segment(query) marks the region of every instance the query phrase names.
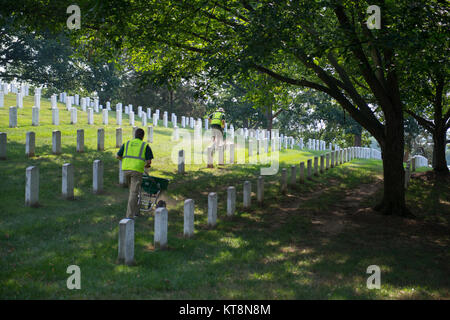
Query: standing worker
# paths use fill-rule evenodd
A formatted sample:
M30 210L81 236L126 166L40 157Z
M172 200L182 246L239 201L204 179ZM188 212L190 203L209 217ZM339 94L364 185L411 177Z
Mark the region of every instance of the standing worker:
M223 143L223 129L225 125L225 115L224 110L223 108L219 108L218 110L209 115L209 121L211 125L212 134L212 138L213 144L220 145Z
M153 154L149 144L143 141L145 133L143 129L139 128L135 132L135 138L126 142L126 143L122 145L116 157L117 159L122 160L122 169L129 187L129 196L126 217L129 218L133 218L140 215L140 210L138 206L138 197L140 190L143 175L145 168L150 168L153 157Z

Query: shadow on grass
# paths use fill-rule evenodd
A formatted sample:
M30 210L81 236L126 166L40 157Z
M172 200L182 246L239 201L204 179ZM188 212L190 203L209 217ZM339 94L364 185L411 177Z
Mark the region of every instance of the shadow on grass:
M400 239L396 229L385 228L382 221L374 226L359 224L352 225L348 231L338 234L325 234L314 227L310 216L328 208L342 197L343 191L371 181L380 168L363 161L357 161L330 170L325 174L290 189L286 197L279 193L279 175L265 177L265 201L263 205L253 204L249 210L242 207L242 184L246 179L252 181L252 191L256 192L255 180L259 174L259 166L243 166L225 167L221 170L202 169L182 175L166 170L160 172L172 180L167 195L176 200L169 209L169 249L165 251L153 250L153 216L145 216L136 220L136 267L116 265L118 222L125 214L127 191L118 187L118 164L112 153L92 151L77 155L71 147L65 147L61 156L46 155L35 159L24 159L24 145L9 143L9 160L0 162L1 195L3 199L12 199L1 203L0 248L2 276L0 294L1 298L118 298L199 299L222 298L233 299L372 298L387 297L393 293L417 287L418 297L443 297L448 290L448 276L445 266L449 259L438 245L419 243L411 248L411 244ZM34 210L23 206L25 167L37 164L40 168L41 199L43 206ZM76 169L76 187L79 191L74 202L60 199L61 167L64 162L72 162ZM183 201L186 197L195 199L195 236L191 239L183 238ZM91 195L93 159L102 159L105 167L105 192L101 195ZM365 288L367 276L366 267L372 264L380 264L385 292L370 291ZM212 230L206 227L207 193L219 192L218 226ZM72 264L79 265L82 271L82 291L71 291L66 288L66 267ZM237 186L237 204L236 217L225 218L226 188L231 185ZM42 154L51 154L51 146L41 149Z

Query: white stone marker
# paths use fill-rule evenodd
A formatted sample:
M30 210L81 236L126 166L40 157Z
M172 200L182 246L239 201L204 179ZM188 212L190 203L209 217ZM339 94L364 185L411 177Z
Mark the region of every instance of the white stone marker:
M158 122L158 118L156 113L154 113L153 116L153 127L157 127Z
M153 128L152 126L148 126L147 129L148 134L147 135L147 140L149 143L153 143Z
M208 196L208 220L207 224L209 227L213 227L216 225L217 221L217 193L213 192L210 192Z
M51 108L53 109L57 108L57 97L54 93L51 97Z
M26 135L26 146L25 150L26 156L31 157L33 157L35 154L35 133L33 132L27 132Z
M314 157L314 175L317 176L319 175L319 166L318 157Z
M72 104L71 97L68 97L66 100L66 110L69 110L70 111L72 107Z
M120 148L122 145L122 128L116 128L116 148Z
M167 242L168 220L168 211L165 207L161 207L156 209L155 213L154 222L154 247L157 248L162 249L166 249L167 247Z
M175 125L173 134L174 140L174 141L178 141L179 139L179 133L177 125L176 127Z
M105 132L103 128L99 128L97 134L97 150L100 151L104 151L105 136Z
M118 125L122 125L122 109L121 107L119 108L116 107L116 124Z
M290 185L293 186L295 185L297 181L296 176L296 171L297 167L295 165L291 165L290 180Z
M135 121L135 117L133 116L135 116L134 112L129 112L129 124L132 126L134 126Z
M164 127L166 127L167 129L168 125L168 117L167 112L164 112L163 117L163 123Z
M132 135L131 136L133 140L135 137L136 129L137 131L138 127L134 126L132 128Z
M119 232L118 255L118 262L123 263L127 265L134 265L134 220L126 218L119 221Z
M82 129L78 129L77 132L77 139L76 152L83 153L84 151L84 130Z
M74 199L74 170L73 165L69 163L65 163L62 167L62 195L65 199L70 200Z
M22 97L20 93L17 93L16 96L16 107L19 108L23 108Z
M194 200L192 199L186 199L184 203L184 236L189 238L193 236L194 234Z
M235 212L236 204L236 190L234 186L229 186L227 189L227 216L233 216Z
M71 124L76 124L77 122L77 108L73 107L72 106L70 110L71 120Z
M2 91L0 91L0 108L3 108L4 106L4 92Z
M61 131L58 130L54 130L52 133L52 153L56 155L61 154Z
M325 169L328 170L330 165L330 153L326 153L326 165Z
M34 106L32 108L32 126L39 126L39 108L38 108Z
M280 187L281 193L286 193L287 189L287 172L286 168L282 168L281 172L281 176Z
M308 180L312 179L312 159L308 159L307 162L307 178Z
M88 125L93 125L94 123L94 117L93 110L92 108L88 108L87 115L88 121Z
M59 109L55 108L53 109L52 110L52 124L55 125L59 125Z
M7 157L7 133L4 132L0 132L0 160L5 160Z
M250 181L246 181L244 182L243 195L243 204L244 208L249 208L251 205L251 185Z
M18 118L17 107L11 106L9 109L9 127L12 128L16 128L17 126Z
M99 111L99 103L98 99L95 98L94 101L94 109L97 114Z
M103 125L108 125L109 120L108 117L109 119L108 114L108 109L103 109L102 111L102 115Z
M262 204L264 200L264 178L261 176L259 176L257 180L257 200L258 204Z
M299 169L300 167L299 181L300 183L304 183L305 177L305 166L304 162L300 162L300 164Z
M25 201L25 205L28 206L33 207L37 207L39 203L39 168L36 166L31 166L26 168L26 178Z
M35 94L35 107L40 108L40 101L41 97L40 94ZM23 100L22 102L22 108L23 106Z
M93 194L97 194L103 191L103 164L101 160L94 160L93 165Z

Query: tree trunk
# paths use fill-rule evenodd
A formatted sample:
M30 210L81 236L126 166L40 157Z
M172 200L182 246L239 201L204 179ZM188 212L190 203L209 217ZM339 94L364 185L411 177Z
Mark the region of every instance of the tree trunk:
M354 137L354 146L359 147L361 147L362 138L361 134L355 134Z
M268 109L266 111L267 125L267 129L270 135L270 139L272 137L272 133L271 133L273 126L273 122L272 107L268 107Z
M445 152L446 148L446 131L444 126L437 124L435 129L433 133L433 139L434 143L433 150L433 157L434 159L433 164L433 168L436 173L443 174L448 174L449 172L447 165Z
M168 114L170 115L174 110L173 111L174 99L174 91L170 89L168 89L168 97L169 107Z
M375 207L376 210L388 215L411 216L411 214L406 207L405 200L405 190L404 183L405 175L403 163L404 143L403 118L402 114L392 112L393 114L386 115L385 130L385 141L378 141L381 147L382 154L384 181L384 188L383 199L381 203Z

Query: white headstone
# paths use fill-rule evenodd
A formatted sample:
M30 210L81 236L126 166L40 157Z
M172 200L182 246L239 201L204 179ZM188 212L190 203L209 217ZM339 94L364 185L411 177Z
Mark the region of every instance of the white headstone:
M26 168L26 180L25 201L25 205L28 206L33 207L38 206L39 198L39 168L36 166L31 166Z
M103 164L101 160L94 160L93 165L93 193L95 194L99 193L103 191Z
M243 204L244 208L249 208L251 205L251 185L250 181L246 181L244 182L243 195Z
M194 200L192 199L186 199L184 203L184 236L186 237L190 237L194 235Z
M122 219L119 223L119 232L118 255L118 262L123 263L127 265L134 265L134 220L126 218L127 219Z
M167 242L168 220L168 212L166 208L165 207L161 207L156 209L155 213L154 224L154 246L155 248L166 249L167 247Z
M35 107L32 107L32 126L39 126L39 108Z
M74 197L74 170L73 165L69 163L65 163L62 167L62 196L66 199L73 199Z
M231 186L227 188L227 216L233 216L235 212L236 206L236 190L234 186Z
M216 225L217 221L217 193L213 192L210 192L208 196L208 223L207 221L208 226L213 227Z

